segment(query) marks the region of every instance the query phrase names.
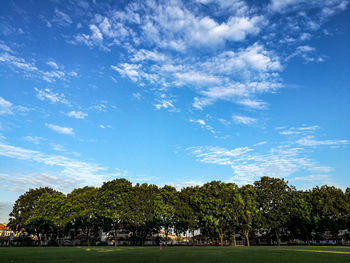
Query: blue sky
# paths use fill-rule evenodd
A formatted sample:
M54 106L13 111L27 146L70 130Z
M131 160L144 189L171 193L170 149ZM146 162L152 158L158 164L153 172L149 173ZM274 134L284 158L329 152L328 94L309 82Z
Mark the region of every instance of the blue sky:
M307 189L317 185L328 184L343 188L349 187L350 99L349 83L350 39L349 0L295 0L247 1L239 0L153 1L0 1L0 180L0 221L6 221L8 211L18 196L30 188L49 186L67 193L76 187L88 185L99 186L104 181L123 176L133 182L145 182L159 185L170 184L179 188L214 180L241 184L252 183L263 175L285 178L299 189Z

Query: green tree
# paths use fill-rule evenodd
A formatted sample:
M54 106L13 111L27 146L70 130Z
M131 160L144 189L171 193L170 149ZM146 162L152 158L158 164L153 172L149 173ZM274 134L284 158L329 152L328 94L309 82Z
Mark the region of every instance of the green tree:
M313 229L312 218L312 206L309 200L310 193L302 191L292 191L290 195L291 206L290 207L290 215L288 225L288 227L294 237L299 238L305 241L310 245L311 235Z
M156 203L156 199L158 194L158 187L154 185L143 183L145 184L136 184L133 188L128 202L125 223L126 228L132 232L134 241L139 240L142 246L146 238L151 235L159 232L160 224L159 211L156 211L158 207Z
M255 189L252 185L245 185L239 188L239 192L236 199L237 203L238 213L238 223L241 228L244 235L246 239L246 244L249 248L250 244L249 237L249 233L252 231L253 227L254 220L258 214L259 210L258 209L258 204L256 200L257 195Z
M261 214L262 223L265 228L271 231L275 234L278 246L280 245L280 233L283 227L285 227L287 222L289 218L289 207L290 199L289 198L291 189L288 185L284 179L272 178L264 176L260 180L253 183L257 193L257 199L259 206L259 210Z
M45 193L52 193L56 191L51 188L46 187L42 188L30 189L19 197L16 201L10 214L9 225L10 228L15 231L19 231L24 228L28 234L33 234L38 235L39 239L39 234L36 228L31 225L27 225L26 223L33 214L35 207L35 202Z
M156 199L158 215L160 218L161 222L161 226L163 227L165 234L166 241L166 245L167 245L168 237L169 232L173 229L175 225L175 221L176 205L178 202L178 195L177 191L174 187L166 185L165 186L159 189L159 192Z
M67 195L68 202L70 206L70 214L71 226L77 231L81 230L87 236L87 240L89 247L91 244L91 239L96 236L99 224L99 219L97 212L97 208L98 190L94 187L90 187L86 186L86 187L74 189L71 193Z
M223 239L225 234L229 229L232 223L232 219L235 214L232 209L235 207L231 205L234 203L232 198L234 197L237 186L231 183L226 184L219 181L213 181L203 185L197 193L196 200L200 216L200 220L202 228L210 235L217 233L219 237L221 245L223 245Z
M193 234L194 232L199 226L198 214L195 209L196 205L193 197L195 193L200 188L196 187L184 187L178 194L178 198L175 204L176 209L175 210L175 217L174 219L175 223L174 227L177 234L185 234L188 230Z
M30 226L43 235L47 238L49 235L51 240L55 241L62 233L65 226L68 222L70 218L66 215L69 213L69 205L67 205L67 200L65 195L60 192L55 191L51 193L46 193L42 194L40 198L34 202L34 207L31 217L26 221L26 225Z
M312 205L312 217L313 227L315 231L321 232L327 231L331 231L336 238L338 235L338 231L347 227L347 222L350 212L350 205L347 198L345 193L341 189L331 186L323 185L325 186L317 187L313 188L310 193L310 201Z
M132 190L132 183L125 179L116 179L111 181L104 183L98 191L98 214L107 219L108 225L107 230L112 230L114 234L115 242L115 247L117 244L117 235L118 231L124 226L126 221L128 209L127 208L130 197Z

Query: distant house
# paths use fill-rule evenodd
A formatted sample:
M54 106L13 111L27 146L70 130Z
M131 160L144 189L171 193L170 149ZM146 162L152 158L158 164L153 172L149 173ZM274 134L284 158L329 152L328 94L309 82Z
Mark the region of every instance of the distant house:
M14 236L15 234L8 226L7 228L7 224L0 224L0 237L7 237Z
M15 233L5 224L0 224L0 246L8 246L11 239L12 240L14 239Z
M173 234L169 233L168 236L168 240L175 241L177 238L177 236ZM163 231L159 231L159 236L163 238L166 238L166 233Z

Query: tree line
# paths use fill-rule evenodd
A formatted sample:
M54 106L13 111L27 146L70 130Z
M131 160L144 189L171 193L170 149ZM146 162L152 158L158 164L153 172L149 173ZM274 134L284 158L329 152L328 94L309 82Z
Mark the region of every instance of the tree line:
M214 241L222 244L226 241L235 244L237 236L242 238L247 246L252 242L258 245L261 240L272 240L280 246L281 241L301 240L307 243L323 240L326 233L339 240L339 230L350 229L350 187L345 192L337 187L325 185L304 191L298 190L283 179L263 177L256 182L239 187L234 183L225 183L218 181L212 181L200 186L185 187L178 192L174 187L166 185L162 187L146 183L133 185L127 179L116 179L105 183L98 188L88 186L76 189L67 195L48 187L31 189L17 199L10 214L9 225L13 230L21 230L24 236L37 236L39 243L44 240L56 241L60 238L70 236L72 240L82 233L86 238L89 245L93 243L100 231L108 232L117 242L119 230L129 231L132 244L143 244L144 240L157 234L162 229L165 233L167 241L168 234L173 232L179 235L200 229L201 237L209 242ZM350 238L346 235L341 238Z

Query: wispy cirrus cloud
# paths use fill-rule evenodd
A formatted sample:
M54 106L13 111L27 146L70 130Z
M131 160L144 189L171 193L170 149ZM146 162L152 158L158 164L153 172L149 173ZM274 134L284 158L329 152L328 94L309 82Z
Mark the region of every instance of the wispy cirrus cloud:
M325 17L332 15L338 11L343 10L345 10L349 2L345 0L328 0L320 2L321 1L313 0L308 0L310 1L304 0L272 0L269 6L274 12L280 12L282 13L291 12L299 9L300 10L307 8L321 9L321 14Z
M317 140L312 136L304 137L305 132L309 133L313 133L320 127L315 125L313 126L304 126L296 128L287 128L281 127L280 130L293 131L287 135L293 137L297 136L302 137L294 141L286 140L280 140L276 146L266 142L255 144L251 146L229 149L221 147L205 146L189 147L186 150L196 157L196 160L203 163L220 165L225 166L231 166L233 173L233 177L229 180L242 184L251 183L263 176L267 176L292 179L290 180L299 183L306 182L316 174L321 175L318 179L319 183L324 179L330 182L334 168L327 166L322 166L312 158L312 154L308 151L308 147L330 147L349 144L348 140ZM304 176L298 176L301 172Z
M49 23L55 23L59 25L59 26L66 27L72 24L73 22L70 16L57 8L55 8L54 12L55 14L51 22Z
M233 115L232 118L235 123L238 124L250 125L256 123L258 119L250 117L246 116L237 115Z
M207 123L205 120L199 119L190 119L189 121L193 123L197 123L196 124L200 125L200 127L204 129L209 131L211 134L215 135L217 133L213 127L208 124Z
M73 136L74 135L74 131L73 128L68 127L64 127L52 124L50 124L46 123L45 126L54 131L61 134L69 135Z
M12 211L13 206L13 202L5 201L0 201L0 222L8 222L10 212ZM1 179L1 175L0 173L0 177Z
M318 125L314 125L312 126L292 127L290 128L281 127L278 127L275 129L279 130L279 134L284 135L306 135L314 132L320 128Z
M313 147L322 146L335 146L346 145L350 143L348 140L318 140L313 136L307 136L297 140L297 143L303 146L309 146Z
M4 115L6 114L10 115L13 114L13 113L12 109L13 107L12 103L8 101L1 97L0 98L0 115Z
M37 92L36 96L39 100L44 101L48 101L51 103L62 103L68 105L70 105L70 102L66 99L64 94L62 93L55 93L52 89L48 88L43 89L35 88L33 89Z
M59 69L59 67L54 61L47 61L49 62L45 63L54 69L57 69L55 70Z
M41 142L46 140L45 138L38 136L26 136L22 138L27 141L37 145L41 143Z
M86 116L88 116L88 114L80 111L71 111L66 114L68 117L72 117L78 119L85 119Z
M25 106L15 105L9 101L0 96L0 115L12 115L19 112L26 112L31 110Z
M43 80L50 83L60 80L66 81L69 79L78 75L75 71L70 71L64 70L64 68L57 65L57 63L51 60L46 63L49 67L49 71L43 67L38 65L37 60L32 57L28 58L19 55L17 51L10 48L9 46L2 42L0 42L0 63L8 67L16 72L21 72L24 78L33 78Z
M46 173L36 172L29 174L0 174L1 181L6 182L0 186L1 189L13 191L24 191L31 187L46 186L50 186L62 191L68 192L74 188L87 185L98 186L104 181L122 175L118 170L112 171L95 163L82 161L61 155L46 154L42 152L15 146L0 142L0 156L27 162L30 161L45 166Z

